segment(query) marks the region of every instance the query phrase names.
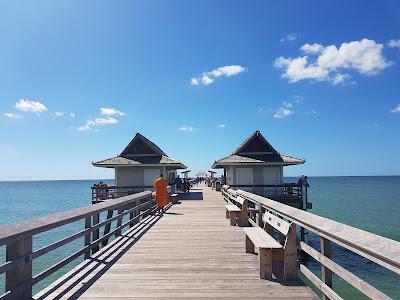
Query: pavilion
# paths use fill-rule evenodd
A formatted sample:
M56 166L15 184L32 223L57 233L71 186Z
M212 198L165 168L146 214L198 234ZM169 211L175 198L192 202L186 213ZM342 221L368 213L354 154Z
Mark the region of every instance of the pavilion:
M155 144L138 132L131 141L118 156L91 163L96 167L113 168L115 169L115 186L124 187L137 187L143 189L148 189L153 187L154 180L162 173L168 183L173 183L178 169L186 169L186 166L179 161L169 157Z

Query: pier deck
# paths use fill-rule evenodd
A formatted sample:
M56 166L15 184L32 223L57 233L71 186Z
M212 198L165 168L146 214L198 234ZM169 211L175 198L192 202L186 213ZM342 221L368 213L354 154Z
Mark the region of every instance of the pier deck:
M36 299L48 298L65 299L71 298L92 299L137 299L142 298L151 299L206 299L229 299L233 298L248 299L317 299L315 293L301 282L280 282L280 280L264 280L259 278L259 266L257 256L245 253L244 234L242 228L229 225L229 220L225 219L225 203L221 194L205 187L192 190L189 200L182 200L180 204L174 205L161 217L148 217L144 222L153 224L139 240L135 238L138 234L125 233L117 244L109 244L109 249L99 256L86 261L71 272L35 296Z

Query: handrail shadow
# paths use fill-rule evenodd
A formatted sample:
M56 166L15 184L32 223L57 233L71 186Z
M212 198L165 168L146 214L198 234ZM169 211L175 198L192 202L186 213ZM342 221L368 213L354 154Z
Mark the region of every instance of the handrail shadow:
M133 247L146 232L162 218L162 215L153 215L138 223L137 226L128 230L121 235L121 239L114 243L110 243L108 248L104 248L104 252L99 252L100 258L96 257L92 257L83 262L78 268L71 270L73 272L67 276L62 280L53 286L48 291L33 299L42 300L49 296L79 273L83 271L93 263L95 263L95 265L91 267L78 277L55 297L52 299L60 299L63 297L80 283L83 285L71 295L67 299L77 299L95 283L103 275L128 251ZM116 251L120 251L109 261L106 260L114 255ZM87 281L83 281L89 276L92 277ZM97 271L96 271L101 265L105 266ZM165 211L167 212L171 206L170 204ZM98 272L93 277L92 276L94 272ZM106 254L105 256L101 256L101 254ZM113 250L116 246L118 247Z

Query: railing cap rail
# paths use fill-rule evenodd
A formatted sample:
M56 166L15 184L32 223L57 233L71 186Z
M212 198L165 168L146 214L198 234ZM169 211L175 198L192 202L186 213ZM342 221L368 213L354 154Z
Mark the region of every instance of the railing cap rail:
M104 202L93 205L86 206L37 218L13 224L1 226L0 229L0 246L4 245L27 236L33 235L73 222L103 211L147 197L152 194L151 191L145 191L140 193L129 195L122 197L108 200Z
M258 203L268 209L270 209L287 218L295 223L304 227L339 244L346 248L351 250L397 273L400 273L400 242L374 234L370 232L328 219L278 202L270 199L241 190L237 190L237 194L248 199Z

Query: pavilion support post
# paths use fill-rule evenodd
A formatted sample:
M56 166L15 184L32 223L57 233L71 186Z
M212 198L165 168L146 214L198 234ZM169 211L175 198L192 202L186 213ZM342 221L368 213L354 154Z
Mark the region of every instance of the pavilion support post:
M32 299L32 236L28 236L6 245L6 260L11 261L19 258L22 259L21 263L17 267L17 268L10 271L6 272L6 291L11 291L12 293L11 299L19 299L23 300L28 299Z
M323 237L320 237L320 244L321 254L328 258L331 258L331 241ZM323 265L321 263L321 279L328 287L332 288L332 271ZM328 300L329 298L323 294L322 300Z

